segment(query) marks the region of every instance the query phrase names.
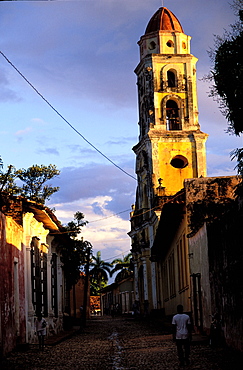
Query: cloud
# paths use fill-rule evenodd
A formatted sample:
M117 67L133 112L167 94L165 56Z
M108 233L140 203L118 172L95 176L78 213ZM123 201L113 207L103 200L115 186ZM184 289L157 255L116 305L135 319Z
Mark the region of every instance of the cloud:
M102 216L104 216L104 213L102 208L98 202L96 201L91 204L93 210L95 214Z
M72 99L89 100L115 108L136 107L136 78L132 71L139 62L139 51L136 43L143 33L150 18L157 9L158 5L156 1L106 1L100 2L82 2L52 2L37 4L33 3L12 8L11 16L15 26L9 47L14 58L18 64L33 79L42 92L46 91L48 85L48 93L58 97L63 96L63 90L67 100ZM197 3L189 1L182 4L172 0L168 7L179 17L186 33L193 35L193 41L192 53L199 57L198 69L200 75L209 71L210 62L206 50L213 42L213 34L217 32L219 24L225 27L231 19L228 11L225 7L225 1L215 1L207 5L207 17L197 17L201 6ZM21 41L21 46L15 36L17 27ZM214 17L214 22L208 23L208 16ZM11 29L7 34L11 36ZM220 12L215 10L220 7ZM23 19L27 19L26 23Z
M74 144L76 145L71 144L73 145L67 145L67 146L70 150L73 153L77 153L78 157L76 158L80 158L80 154L82 154L82 156L88 156L89 158L93 155L96 154L95 150L89 146L87 147L83 147L82 145Z
M121 218L121 215L116 215L107 208L107 206L112 197L106 196L97 196L93 198L83 198L73 202L67 202L62 204L54 203L50 203L49 207L56 209L55 215L61 220L63 224L66 224L73 219L74 213L78 210L84 213L85 217L89 222L82 230L81 236L86 240L90 241L93 246L94 255L98 251L102 251L102 259L113 259L117 255L121 256L128 253L130 249L130 239L127 234L130 230L129 211L126 212L125 219Z
M79 168L71 167L63 168L59 177L56 181L55 185L60 186L60 191L54 194L48 204L49 207L55 208L57 217L65 224L72 220L75 212L80 211L84 213L85 217L89 222L82 230L82 236L92 244L94 253L98 251L102 251L102 259L114 259L117 255L121 257L129 252L130 248L130 239L127 234L130 229L130 213L131 205L134 201L136 182L111 165L101 165L92 163ZM127 168L127 163L122 164L127 170L132 172L131 168Z
M92 243L94 252L102 251L102 259L110 259L118 255L121 257L129 252L130 248L130 239L127 234L130 229L130 221L129 221L131 205L134 201L136 181L128 177L113 166L95 164L94 163L78 168L70 167L62 169L60 177L56 181L54 185L60 186L60 191L54 194L49 202L49 206L56 209L56 215L63 223L67 223L72 220L75 212L80 211L85 214L85 219L90 222L83 228L82 235L84 238ZM126 163L124 163L124 167L130 172L132 168L127 168Z
M60 191L56 193L52 196L52 202L57 203L68 203L91 198L102 197L106 197L106 203L102 205L106 209L116 213L128 208L134 201L134 197L136 181L130 178L115 167L110 165L93 164L95 163L80 167L69 167L63 168L57 182L57 186L60 186ZM132 169L124 167L127 171L133 173ZM98 210L97 205L94 209ZM100 208L98 213L100 215Z
M60 155L59 151L55 148L47 148L39 150L39 153L50 155L50 154L53 155L59 156Z
M120 137L119 139L115 138L112 140L107 141L105 145L127 145L125 144L130 143L134 144L137 140L137 138L135 137Z
M15 134L17 136L22 136L32 131L32 127L28 127L22 130L18 130Z
M11 101L16 102L20 102L21 100L14 91L10 88L7 86L10 84L8 78L7 80L6 74L3 69L4 68L0 68L0 102L7 102Z
M229 176L236 175L236 170L234 169L236 165L236 161L231 161L229 153L225 153L225 156L223 153L219 154L218 154L210 152L207 154L208 170L208 176L212 177L223 176Z
M29 74L34 77L43 92L48 84L48 91L60 95L65 91L67 99L77 97L85 99L90 98L95 101L121 107L128 106L133 107L136 103L135 75L131 73L139 62L137 42L143 33L150 18L158 7L158 1L106 1L100 2L68 2L55 2L23 4L11 8L11 20L15 23L14 35L17 31L19 37L22 41L20 45L17 39L12 36L9 47L16 60L27 69ZM177 1L171 1L169 7L179 18L186 32L193 35L193 45L192 52L201 59L199 70L203 64L202 60L207 62L206 70L209 64L209 59L205 51L213 42L213 35L219 28L224 27L231 21L232 17L229 13L229 6L226 1L216 0L207 4L207 14L203 17L198 17L200 10L205 6L193 1L188 1L181 3ZM212 16L213 22L207 20ZM7 34L11 36L11 29ZM23 54L26 58L20 58ZM7 25L7 15L5 17ZM23 19L27 19L26 23Z
M0 102L6 103L5 102L13 101L17 102L21 100L15 93L15 92L10 89L7 88L3 86L2 88L0 85Z
M38 125L39 127L40 125L43 126L47 125L47 124L43 119L39 118L32 118L31 121L32 122Z
M22 70L28 70L28 75L35 77L35 83L43 92L48 84L48 90L61 95L65 89L66 96L85 98L92 97L101 102L109 101L116 105L131 105L131 100L135 102L136 96L132 94L133 87L135 91L135 75L134 80L126 73L128 69L132 71L135 65L132 58L124 58L124 54L132 54L137 57L136 40L127 36L128 20L135 12L135 8L131 9L128 5L124 10L124 4L113 4L106 2L104 10L104 4L98 4L94 3L92 7L87 2L77 3L72 4L48 4L48 8L40 4L27 4L20 8L18 5L12 9L12 17L20 39L25 40L21 44L21 50L19 44L12 36L10 46L15 60ZM112 13L120 9L118 18ZM131 27L134 23L130 23L130 35L133 35ZM18 57L25 54L26 59ZM116 79L114 84L114 71L116 75ZM24 22L23 17L29 21Z
M93 246L94 254L98 251L102 251L102 259L106 259L118 255L127 254L130 249L130 239L127 234L130 230L129 211L126 212L125 219L121 218L121 215L116 215L107 208L111 197L107 196L96 196L96 197L84 199L83 198L73 202L59 203L50 203L49 207L57 209L55 213L58 219L60 219L63 224L66 224L73 219L74 213L78 210L84 213L85 217L89 222L82 230L81 236L86 240L88 240Z
M26 127L25 129L19 130L16 132L15 131L15 135L16 137L18 142L20 142L28 135L33 131L32 127Z

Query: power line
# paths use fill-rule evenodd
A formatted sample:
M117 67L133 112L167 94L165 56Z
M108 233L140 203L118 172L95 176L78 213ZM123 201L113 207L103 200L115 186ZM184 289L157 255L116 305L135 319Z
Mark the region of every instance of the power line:
M87 143L95 150L107 160L117 168L128 176L137 181L137 180L134 176L130 174L118 165L102 152L94 145L88 140L62 115L59 112L33 85L18 69L6 56L1 50L0 53L5 59L16 71L29 85L48 105L65 123L69 125L70 128L74 131Z
M70 128L74 131L86 142L95 150L112 164L117 168L128 176L137 181L137 180L134 176L130 174L114 162L107 156L102 152L88 140L62 115L59 112L33 85L19 70L7 57L1 50L0 53L4 58L15 70L27 83L46 103ZM125 212L131 211L129 210L125 210L113 215L102 218L102 219L91 221L89 223L95 222L110 218ZM155 207L150 209L149 209L139 214L132 216L132 218L138 217L159 207ZM142 183L144 182L143 180Z
M104 261L108 261L117 257L122 256L120 255L124 256L124 254L130 252L130 250L123 252L117 255L104 260Z
M129 212L132 210L128 209L123 211L122 211L115 214L109 215L111 216L104 217L96 220L90 221L88 221L89 224L95 222L101 221L106 219L114 217L122 213Z

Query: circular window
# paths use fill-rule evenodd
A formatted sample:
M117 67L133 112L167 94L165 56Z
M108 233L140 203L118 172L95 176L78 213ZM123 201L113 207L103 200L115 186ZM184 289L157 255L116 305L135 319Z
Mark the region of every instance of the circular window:
M185 168L188 164L188 159L181 155L176 155L178 156L173 157L170 163L174 168L180 169Z
M173 41L169 40L170 41L167 41L166 45L169 47L173 47L174 45Z
M183 49L186 49L186 43L184 42L182 42L182 45Z
M152 50L154 50L156 46L156 44L153 40L149 45L149 49Z

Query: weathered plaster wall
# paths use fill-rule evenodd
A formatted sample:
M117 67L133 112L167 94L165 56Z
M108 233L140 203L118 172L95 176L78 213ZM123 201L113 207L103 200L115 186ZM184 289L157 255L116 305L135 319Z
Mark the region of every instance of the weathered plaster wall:
M208 245L206 224L192 237L188 239L189 249L190 274L200 274L201 289L202 301L202 328L205 332L209 332L212 319L211 314L212 314L211 303L211 296L209 276L208 251ZM193 290L192 292L192 306L193 304Z
M208 319L207 314L207 310L211 310L210 314L219 314L221 321L221 339L224 339L228 345L238 349L243 350L243 283L242 275L243 257L243 237L242 233L243 217L243 210L235 196L235 187L240 180L235 176L227 177L191 179L185 181L189 232L190 251L193 255L190 261L192 273L201 272L202 277L203 307L205 324ZM210 285L211 305L210 309L210 302L208 280ZM208 252L208 272L206 267L207 258ZM209 281L205 276L209 273ZM207 299L209 300L206 306Z
M24 254L22 244L22 227L15 222L11 217L6 216L0 212L0 280L1 284L0 291L0 306L1 316L0 325L1 350L3 355L11 351L16 345L25 343L25 301L24 278Z
M35 333L35 327L36 313L33 306L32 301L31 271L30 254L31 253L30 246L33 237L38 238L38 244L39 250L45 252L47 255L47 304L48 316L45 318L47 322L47 336L56 334L63 329L63 292L62 269L60 261L60 256L57 256L57 276L58 281L57 286L58 308L58 316L55 317L52 305L52 297L51 286L52 282L51 271L51 265L52 253L56 251L56 245L52 246L53 236L49 236L49 230L45 228L43 223L38 221L31 212L26 212L23 217L24 237L23 239L26 250L26 295L28 296L27 309L28 314L27 317L27 339L28 343L37 343L38 339Z

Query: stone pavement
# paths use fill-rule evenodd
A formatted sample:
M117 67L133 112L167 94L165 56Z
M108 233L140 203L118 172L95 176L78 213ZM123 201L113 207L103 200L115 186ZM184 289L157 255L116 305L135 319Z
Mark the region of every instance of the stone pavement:
M37 345L31 345L27 351L18 352L14 352L0 363L0 370L7 370L20 369L27 370L54 370L58 369L65 370L69 369L90 370L103 370L107 369L116 370L166 370L179 369L175 345L172 340L167 328L160 324L149 321L139 321L129 318L96 317L87 321L86 327L81 331L72 331L58 336L50 342L48 339L43 353L39 351ZM191 364L184 369L213 370L237 370L242 369L242 365L243 355L235 353L226 349L214 349L210 348L207 341L203 338L194 336L193 344L191 347Z

